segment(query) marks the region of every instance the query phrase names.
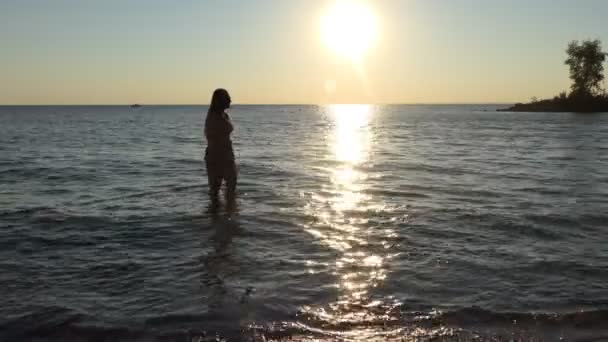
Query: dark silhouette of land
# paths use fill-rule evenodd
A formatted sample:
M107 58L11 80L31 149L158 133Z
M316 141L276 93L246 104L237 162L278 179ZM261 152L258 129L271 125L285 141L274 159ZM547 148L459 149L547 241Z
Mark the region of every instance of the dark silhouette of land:
M608 112L608 96L604 95L599 95L587 98L578 98L570 96L557 96L552 99L548 99L530 102L531 103L518 103L506 109L498 109L498 111L531 112L586 112L590 113L595 112Z
M563 92L551 99L538 100L534 99L529 103L518 103L511 107L506 109L498 109L498 111L537 112L608 112L608 96L605 91L600 85L604 78L603 71L603 64L608 54L602 52L601 41L597 40L586 40L581 43L574 41L570 42L566 51L569 56L564 63L570 67L570 77L573 82L570 93Z

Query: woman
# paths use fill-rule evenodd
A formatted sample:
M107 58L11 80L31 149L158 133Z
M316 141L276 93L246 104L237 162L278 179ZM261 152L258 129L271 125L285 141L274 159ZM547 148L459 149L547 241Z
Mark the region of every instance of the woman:
M214 91L205 122L205 127L204 131L207 142L207 146L205 156L206 167L208 176L209 193L212 206L216 207L218 204L218 195L222 182L225 181L226 185L226 200L229 205L234 204L237 176L234 153L230 136L233 130L233 126L229 117L225 110L229 108L231 103L231 98L228 92L224 89L219 88Z

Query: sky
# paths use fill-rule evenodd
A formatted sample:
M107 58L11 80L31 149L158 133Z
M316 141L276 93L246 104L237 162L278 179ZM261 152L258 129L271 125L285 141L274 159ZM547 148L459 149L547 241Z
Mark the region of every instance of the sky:
M229 90L235 103L250 104L389 103L509 103L553 96L569 88L568 69L564 62L567 42L577 39L601 39L608 51L608 0L361 0L374 16L375 34L369 47L357 62L336 53L322 39L320 21L336 0L0 0L0 104L208 104L212 90L221 86Z

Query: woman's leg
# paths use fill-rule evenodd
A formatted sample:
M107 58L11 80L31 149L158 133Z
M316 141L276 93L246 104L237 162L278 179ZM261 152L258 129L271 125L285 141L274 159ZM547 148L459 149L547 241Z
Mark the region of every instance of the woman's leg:
M222 171L218 165L213 165L215 164L208 161L206 161L206 166L208 178L209 194L210 200L212 205L215 206L219 204L219 200L218 196L222 181Z
M226 182L226 200L229 205L233 205L235 203L236 197L237 172L237 168L234 162L232 162L225 166L224 178Z

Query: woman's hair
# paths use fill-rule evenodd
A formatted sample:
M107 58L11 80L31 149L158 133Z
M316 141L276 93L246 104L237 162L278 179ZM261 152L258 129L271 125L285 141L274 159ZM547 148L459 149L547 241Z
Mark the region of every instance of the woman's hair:
M222 88L217 88L213 93L210 106L209 108L209 112L215 112L220 113L229 107L229 101L230 97L228 91Z

